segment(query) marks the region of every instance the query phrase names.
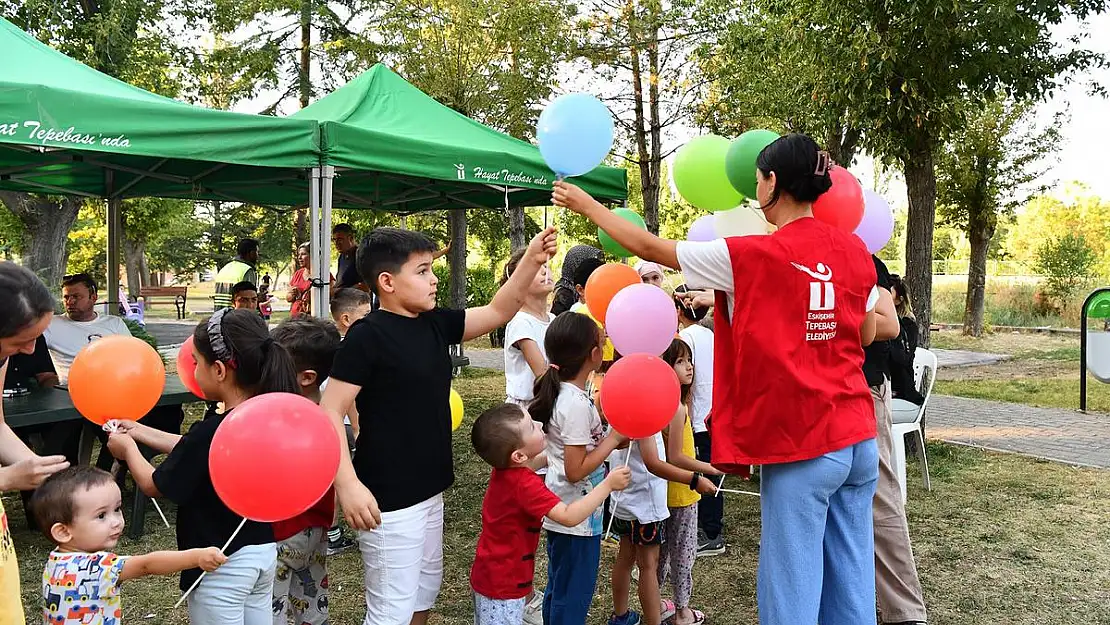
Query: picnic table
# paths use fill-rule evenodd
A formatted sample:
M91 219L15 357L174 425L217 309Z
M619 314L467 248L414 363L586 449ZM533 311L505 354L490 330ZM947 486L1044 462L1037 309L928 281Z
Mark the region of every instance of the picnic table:
M37 389L26 395L3 399L4 420L14 430L27 427L74 421L82 421L78 450L78 464L87 465L91 463L93 447L100 427L85 419L74 406L68 392L63 388ZM176 406L201 400L186 389L176 375L167 375L164 390L156 406ZM146 497L137 491L128 530L129 535L133 538L141 537ZM46 453L53 451L47 448Z

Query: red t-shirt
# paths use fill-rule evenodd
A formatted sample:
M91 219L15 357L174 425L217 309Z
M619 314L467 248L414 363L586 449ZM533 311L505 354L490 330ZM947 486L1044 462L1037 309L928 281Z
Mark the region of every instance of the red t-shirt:
M335 509L335 495L333 486L317 503L300 515L287 520L272 523L275 541L281 541L291 537L307 529L316 527L331 528L334 519Z
M531 592L534 575L534 559L538 545L542 518L562 501L545 486L542 478L528 468L493 469L482 507L482 527L470 576L472 587L479 594L492 599L507 600L524 598Z
M735 306L729 319L726 294L718 292L715 310L715 367L711 427L713 440L712 463L726 471L740 471L750 465L782 463L812 459L876 436L874 405L862 369L864 358L860 330L877 277L872 259L858 238L811 218L793 221L771 235L726 238L733 273Z

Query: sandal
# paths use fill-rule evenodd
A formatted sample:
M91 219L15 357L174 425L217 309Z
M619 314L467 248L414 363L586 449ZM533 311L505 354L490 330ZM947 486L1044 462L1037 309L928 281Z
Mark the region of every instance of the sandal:
M662 598L661 602L660 623L666 622L674 617L676 612L676 607L673 601Z
M683 625L702 625L705 623L706 617L704 613L698 610L690 608L694 615L694 620L689 623ZM665 625L675 625L676 623L675 618L677 614L672 614L670 618L661 620Z

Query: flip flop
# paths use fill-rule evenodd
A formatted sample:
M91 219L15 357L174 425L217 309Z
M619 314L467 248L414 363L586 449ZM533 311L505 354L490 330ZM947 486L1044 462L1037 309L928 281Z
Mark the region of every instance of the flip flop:
M676 612L676 607L673 601L665 599L661 599L661 609L660 622L663 623L674 617Z
M705 623L706 617L704 613L698 610L690 608L696 618L687 625L702 625ZM675 614L673 614L667 619L660 620L666 625L675 625Z

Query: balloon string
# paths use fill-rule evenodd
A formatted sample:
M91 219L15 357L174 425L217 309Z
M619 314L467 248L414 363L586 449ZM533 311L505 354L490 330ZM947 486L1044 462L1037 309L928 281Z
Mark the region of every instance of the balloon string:
M192 591L196 588L207 573L205 570L183 595L174 606L174 609L178 608L187 598ZM245 516L238 526L220 550L222 554L226 551L231 543L244 526L247 520Z
M605 534L607 537L610 533L615 516L615 507L621 492L615 492L612 496L610 520L606 530ZM636 443L634 441L629 441L629 446L626 454L626 458L623 466L627 467L629 463L631 451L631 445Z

